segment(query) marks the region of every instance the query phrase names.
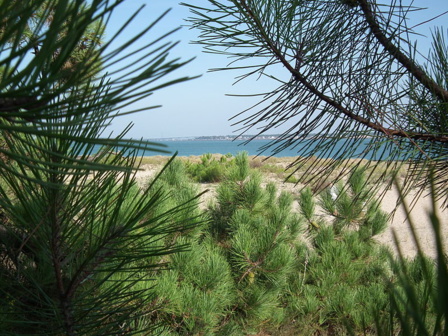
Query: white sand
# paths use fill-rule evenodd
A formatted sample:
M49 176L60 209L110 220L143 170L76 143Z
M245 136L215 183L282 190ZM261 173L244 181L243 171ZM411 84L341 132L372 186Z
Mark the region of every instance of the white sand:
M402 254L407 257L414 257L417 251L410 224L403 206L399 206L391 219L388 227L386 231L376 237L378 241L390 247L393 251L397 252L397 248L393 236L393 231L396 234L400 249ZM429 218L429 214L432 210L431 197L421 197L417 199L416 203L410 211L413 227L421 248L424 253L431 257L436 257L436 252L434 238L434 232L431 222ZM440 221L440 228L444 241L445 253L448 252L446 245L448 241L448 209L443 207L440 202L437 205L436 212ZM386 192L386 194L381 203L381 208L389 214L393 211L399 198L397 189L395 188ZM410 193L406 198L406 203L410 203L415 195L415 193Z

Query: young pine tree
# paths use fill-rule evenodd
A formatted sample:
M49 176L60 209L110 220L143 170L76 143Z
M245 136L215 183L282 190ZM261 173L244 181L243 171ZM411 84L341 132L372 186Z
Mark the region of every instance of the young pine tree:
M147 96L157 88L177 82L158 83L155 88L153 82L184 64L166 59L173 43L157 46L158 37L145 44L136 64L139 71L129 70L117 63L114 69L119 78L102 78L97 63L102 62L105 71L120 58L129 59L135 53L123 54L124 46L110 51L110 44L87 43L84 39L94 28L97 38L102 32L102 24L121 1L36 0L19 2L0 1L0 132L6 144L1 147L0 174L0 207L2 215L0 226L0 327L1 335L85 335L140 334L155 327L152 323L141 324L151 305L150 280L155 270L164 267L158 256L175 252L177 248L159 243L171 232L183 230L183 222L171 220L178 209L163 210L154 216L157 207L169 197L163 189L153 190L153 184L141 191L136 187L135 176L138 150L157 150L151 143L123 139L126 131L115 137L103 137L104 130L122 106ZM80 45L84 56L78 58ZM140 36L150 30L151 24Z
M235 165L229 172L225 181L219 186L216 206L211 209L212 219L210 231L217 244L222 246L232 270L232 275L238 298L235 302L233 317L234 323L239 325L246 332L259 330L262 324L275 325L281 324L285 316L283 303L289 278L293 275L297 249L302 245L300 238L300 229L303 223L298 216L291 211L293 199L291 195L287 193L278 194L274 184L268 184L265 189L261 185L261 176L254 171L250 171L246 153L241 153L235 159Z

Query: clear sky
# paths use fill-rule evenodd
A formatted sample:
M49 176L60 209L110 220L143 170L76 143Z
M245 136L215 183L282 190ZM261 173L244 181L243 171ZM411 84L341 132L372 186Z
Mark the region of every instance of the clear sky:
M174 41L179 41L179 45L174 48L171 54L173 59L179 57L185 60L195 57L193 61L177 71L171 78L177 77L202 75L202 77L158 91L153 95L138 103L138 107L142 106L163 105L160 108L131 115L117 119L111 128L118 132L131 122L135 124L128 134L129 137L150 139L157 138L183 137L207 135L220 135L237 134L239 128L232 125L231 117L257 102L257 98L245 98L226 96L226 94L248 94L266 92L276 84L265 80L257 82L250 80L233 85L236 73L232 71L214 72L206 72L211 68L224 67L230 62L225 56L203 53L201 46L188 43L197 38L197 31L184 27L167 39ZM187 23L183 20L190 15L187 7L179 5L179 0L128 0L123 3L114 14L108 26L106 39L128 18L144 4L145 7L133 23L127 29L124 38L116 42L124 41L131 36L145 27L166 10L171 8L170 12L147 37L151 39ZM415 6L431 6L427 11L421 12L413 19L417 23L422 22L438 14L448 11L448 0L413 0ZM448 28L448 14L428 24L420 27L424 29L431 28L434 24ZM207 6L208 0L183 0L199 6ZM426 35L430 32L425 30Z

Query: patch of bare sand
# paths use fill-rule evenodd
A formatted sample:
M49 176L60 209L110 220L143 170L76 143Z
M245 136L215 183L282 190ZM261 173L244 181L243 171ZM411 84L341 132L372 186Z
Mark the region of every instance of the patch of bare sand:
M405 211L403 206L399 206L394 213L390 221L387 229L381 234L376 236L376 240L391 248L397 254L397 247L393 235L396 235L401 253L406 257L414 257L417 251L411 228L409 219ZM421 197L417 198L415 204L410 210L410 216L416 236L422 250L426 255L434 258L436 255L434 232L429 214L432 210L432 202L429 196ZM448 209L443 207L440 202L436 204L436 212L440 221L440 229L446 253L448 252L446 244L448 241ZM398 189L395 187L390 190L386 191L385 195L381 202L381 208L389 214L393 213L399 196ZM405 198L405 202L409 204L413 201L416 193L411 191Z
M147 165L142 165L138 171L137 171L135 176L137 184L142 187L156 175L160 170L162 166L161 165L157 165L145 164Z

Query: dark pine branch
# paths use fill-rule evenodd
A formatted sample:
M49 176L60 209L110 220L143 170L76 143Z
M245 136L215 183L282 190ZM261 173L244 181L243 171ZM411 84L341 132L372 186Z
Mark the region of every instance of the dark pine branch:
M322 92L308 81L295 66L291 65L267 34L264 26L257 16L247 4L245 0L241 0L240 3L245 15L249 18L249 22L253 22L259 32L264 40L264 42L282 64L292 75L295 80L299 82L311 93L316 96L322 101L333 107L346 116L355 121L366 126L371 129L389 137L398 137L416 140L421 140L444 143L448 143L448 136L428 133L413 132L401 129L390 128L378 122L373 121L355 113ZM368 21L371 27L377 27L374 31L375 35L389 52L395 57L415 76L433 92L437 94L443 101L448 101L448 91L440 87L430 78L426 74L422 69L417 66L400 51L390 40L385 37L375 20L368 4L365 0L360 0L360 2L366 3L368 7L367 12L373 17Z
M444 102L448 102L448 90L446 90L435 82L432 78L428 76L424 70L416 64L413 60L408 57L396 46L393 43L384 33L377 21L373 10L368 0L358 0L367 22L374 36L389 53L394 58L402 65L423 85L442 101Z

